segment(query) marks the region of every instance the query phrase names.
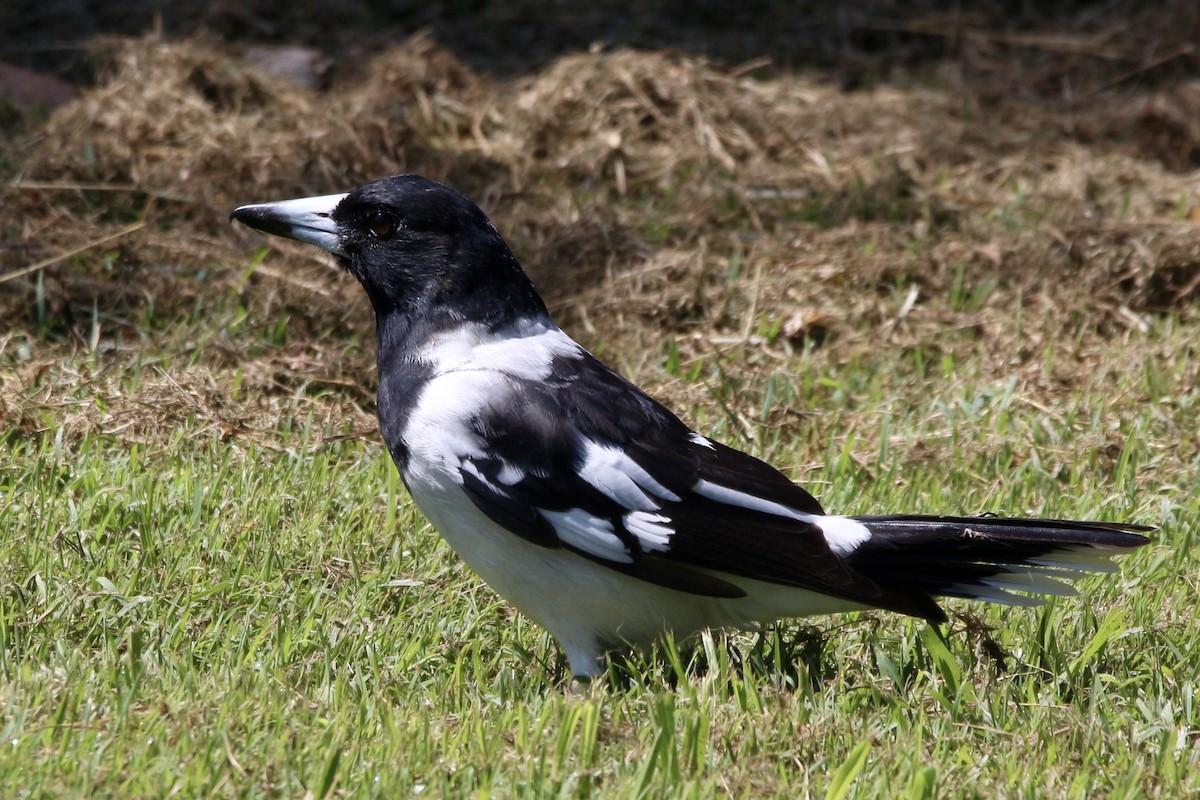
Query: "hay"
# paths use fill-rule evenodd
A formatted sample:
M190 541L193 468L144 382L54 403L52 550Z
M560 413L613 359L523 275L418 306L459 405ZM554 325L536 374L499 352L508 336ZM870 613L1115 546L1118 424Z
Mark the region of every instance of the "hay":
M486 206L565 320L588 336L641 352L669 329L697 353L730 339L752 340L760 327L787 331L770 346L837 340L846 353L875 346L861 330L882 325L896 341L920 340L919 326L945 324L951 313L928 305L960 280L995 285L974 314L979 326L1000 328L1014 306L1036 297L1049 308L1073 308L1100 333L1126 331L1148 312L1195 309L1200 256L1196 175L1146 155L1146 132L1167 131L1153 146L1187 148L1195 132L1178 112L1186 93L1146 93L1139 105L1114 95L1106 107L1126 109L1128 147L1087 139L1081 119L1044 106L988 108L953 89L879 87L851 93L795 74L760 77L755 66L733 71L681 53L622 50L567 55L528 77L499 81L480 76L425 35L378 54L322 90L303 89L262 72L229 48L203 41L111 40L98 47L103 79L51 117L32 142L9 149L16 175L3 189L12 246L0 252L0 276L39 263L50 315L72 331L96 313L109 318L103 336L138 337L138 317L149 306L161 317L187 313L203 294L241 291L259 319L287 312L313 338L369 329L352 286L315 266L322 260L307 249L271 242L282 253L244 287L241 277L259 238L228 226L227 211L242 202L342 190L370 177L402 171L422 172L455 183ZM0 311L7 319L30 320L36 274L0 283ZM141 223L140 229L63 261L62 254Z

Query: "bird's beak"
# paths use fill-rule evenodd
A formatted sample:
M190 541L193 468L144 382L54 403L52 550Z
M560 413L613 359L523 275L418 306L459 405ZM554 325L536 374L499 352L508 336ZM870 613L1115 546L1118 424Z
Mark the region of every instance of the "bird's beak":
M332 217L335 208L348 195L337 194L242 206L233 211L230 218L262 232L281 236L316 245L340 257L349 257L343 248L339 227Z

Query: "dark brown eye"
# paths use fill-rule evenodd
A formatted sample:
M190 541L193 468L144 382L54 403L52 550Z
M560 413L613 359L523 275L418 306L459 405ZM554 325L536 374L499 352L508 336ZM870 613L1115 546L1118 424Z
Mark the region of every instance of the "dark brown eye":
M396 217L388 211L381 209L374 209L366 213L365 220L366 227L374 237L383 240L389 239L394 233L397 227Z

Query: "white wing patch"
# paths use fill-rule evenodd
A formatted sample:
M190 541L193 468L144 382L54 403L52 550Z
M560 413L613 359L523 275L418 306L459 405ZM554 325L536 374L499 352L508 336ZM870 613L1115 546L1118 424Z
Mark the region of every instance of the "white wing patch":
M845 516L826 515L822 516L808 515L811 521L815 523L821 530L832 551L840 556L845 557L852 553L871 538L871 533L861 522Z
M704 447L715 451L715 446L712 441L700 434L692 431L689 435L689 441L698 446Z
M629 549L615 533L612 523L606 519L595 516L582 509L573 509L565 512L539 511L554 526L559 537L564 543L591 555L607 560L622 563L633 563L633 557ZM670 519L665 515L643 511L633 511L623 516L624 529L637 538L643 550L649 552L667 552L674 531L669 525Z
M481 473L475 463L467 459L462 459L459 468L461 472L469 473L482 483L489 487L493 492L506 497L511 496L504 490L514 486L526 477L527 472L507 462L501 462L501 467L496 476L496 481ZM455 481L461 483L461 477Z
M869 531L861 522L844 516L818 515L800 511L773 501L701 479L693 489L695 493L715 501L773 515L797 520L815 525L820 529L832 551L844 558L872 537Z
M601 445L589 439L584 445L584 461L579 472L580 476L610 498L631 510L654 511L660 507L659 499L677 503L681 498L666 488L621 450Z
M667 552L670 548L670 538L674 533L674 529L669 526L670 518L661 514L643 511L634 511L624 516L624 526L627 531L637 537L645 551Z
M505 496L508 496L501 488L497 486L478 470L477 466L470 460L465 460L460 463L460 471L464 473L468 473L485 485L489 487L492 491ZM461 484L463 481L460 474L457 478L457 482Z
M595 516L581 509L573 509L565 512L540 511L542 515L554 525L560 540L586 553L611 561L623 563L632 563L633 558L630 552L615 534L611 522Z
M815 521L814 515L801 512L773 501L701 479L693 487L694 493L718 502L778 516L809 522Z

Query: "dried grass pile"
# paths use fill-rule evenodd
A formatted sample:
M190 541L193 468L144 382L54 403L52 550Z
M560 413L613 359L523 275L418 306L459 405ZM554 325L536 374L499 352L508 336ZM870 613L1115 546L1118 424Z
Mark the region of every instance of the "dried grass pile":
M195 221L221 217L235 199L342 184L350 177L375 169L404 149L404 128L387 109L400 107L410 97L420 78L397 83L385 75L365 88L371 103L340 93L323 96L285 82L217 49L194 42L168 43L156 40L120 41L104 45L105 76L97 87L53 117L21 168L25 179L130 186L139 192L181 203L181 211ZM365 125L355 112L372 116L372 124Z
M993 281L997 315L1032 287L1114 310L1109 319L1196 301L1200 240L1192 221L1199 194L1196 177L1120 148L1081 141L1064 132L1052 109L984 109L954 90L879 88L851 93L797 76L754 77L760 65L728 70L680 53L620 51L567 55L530 77L502 82L478 75L426 37L415 37L320 91L289 85L229 52L199 41L124 40L106 43L104 79L50 119L31 147L13 155L16 178L3 188L3 201L20 219L0 268L5 272L115 234L141 219L145 226L120 239L119 275L92 254L46 272L66 306L93 301L105 281L127 307L148 293L159 306L192 304L197 293L235 286L246 265L247 234L227 228L228 209L251 200L342 190L366 178L412 170L450 181L483 202L560 306L606 317L609 330L623 329L627 315L687 327L699 322L732 335L747 330L747 314L782 320L823 314L877 322L894 313L893 293L917 285L922 300L963 278ZM314 318L325 308L307 289L336 285L315 273L294 278ZM29 305L19 289L13 302L12 281L0 299L12 314ZM317 327L336 325L345 306L339 294L331 317ZM728 280L734 261L754 280ZM270 301L282 289L252 285ZM204 285L190 277L207 269Z
M786 123L787 107L800 97L783 97L778 86L716 71L698 59L671 54L622 51L606 55L584 54L562 58L517 93L508 133L519 150L567 172L574 181L610 180L623 195L629 183L652 184L668 190L679 184L680 176L716 166L731 176L793 144Z
M1146 157L1146 125L1168 134L1154 146L1176 148L1187 120L1165 113L1161 92L1134 104L1113 96L1103 126L1038 105L988 106L951 80L939 89L882 87L848 93L796 74L762 77L756 65L731 70L679 53L620 51L570 55L525 78L501 81L478 75L427 37L414 37L317 91L278 80L231 51L199 41L120 40L103 45L104 77L27 139L0 142L12 176L0 189L7 221L0 268L0 353L38 339L37 325L56 324L65 341L115 355L88 375L60 372L50 351L1 368L0 413L18 414L21 430L44 430L48 414L70 429L148 438L180 416L200 414L225 435L274 441L269 432L296 393L336 387L335 402L321 413L370 431L370 315L354 285L330 272L312 248L271 240L281 250L246 278L259 237L227 225L227 213L238 203L342 190L371 177L409 170L452 182L485 205L572 331L629 359L659 360L668 339L682 360L717 349L739 360L739 370L768 369L792 346L837 342L818 351L835 360L877 357L881 337L897 352L916 346L936 353L951 330L991 352L998 376L1024 370L1030 385L1052 391L1038 364L1010 347L1011 319L1019 308L1028 342L1075 342L1080 380L1113 357L1104 339L1143 329L1152 313L1195 314L1200 293L1200 177L1168 158ZM284 319L290 334L282 344L254 349L246 337L156 344L187 355L190 367L143 374L137 393L126 391L122 370L103 366L137 354L145 336L172 336L172 322L232 295L264 339ZM685 403L701 400L696 383L675 382L658 390ZM235 376L243 391L235 402L227 385Z

